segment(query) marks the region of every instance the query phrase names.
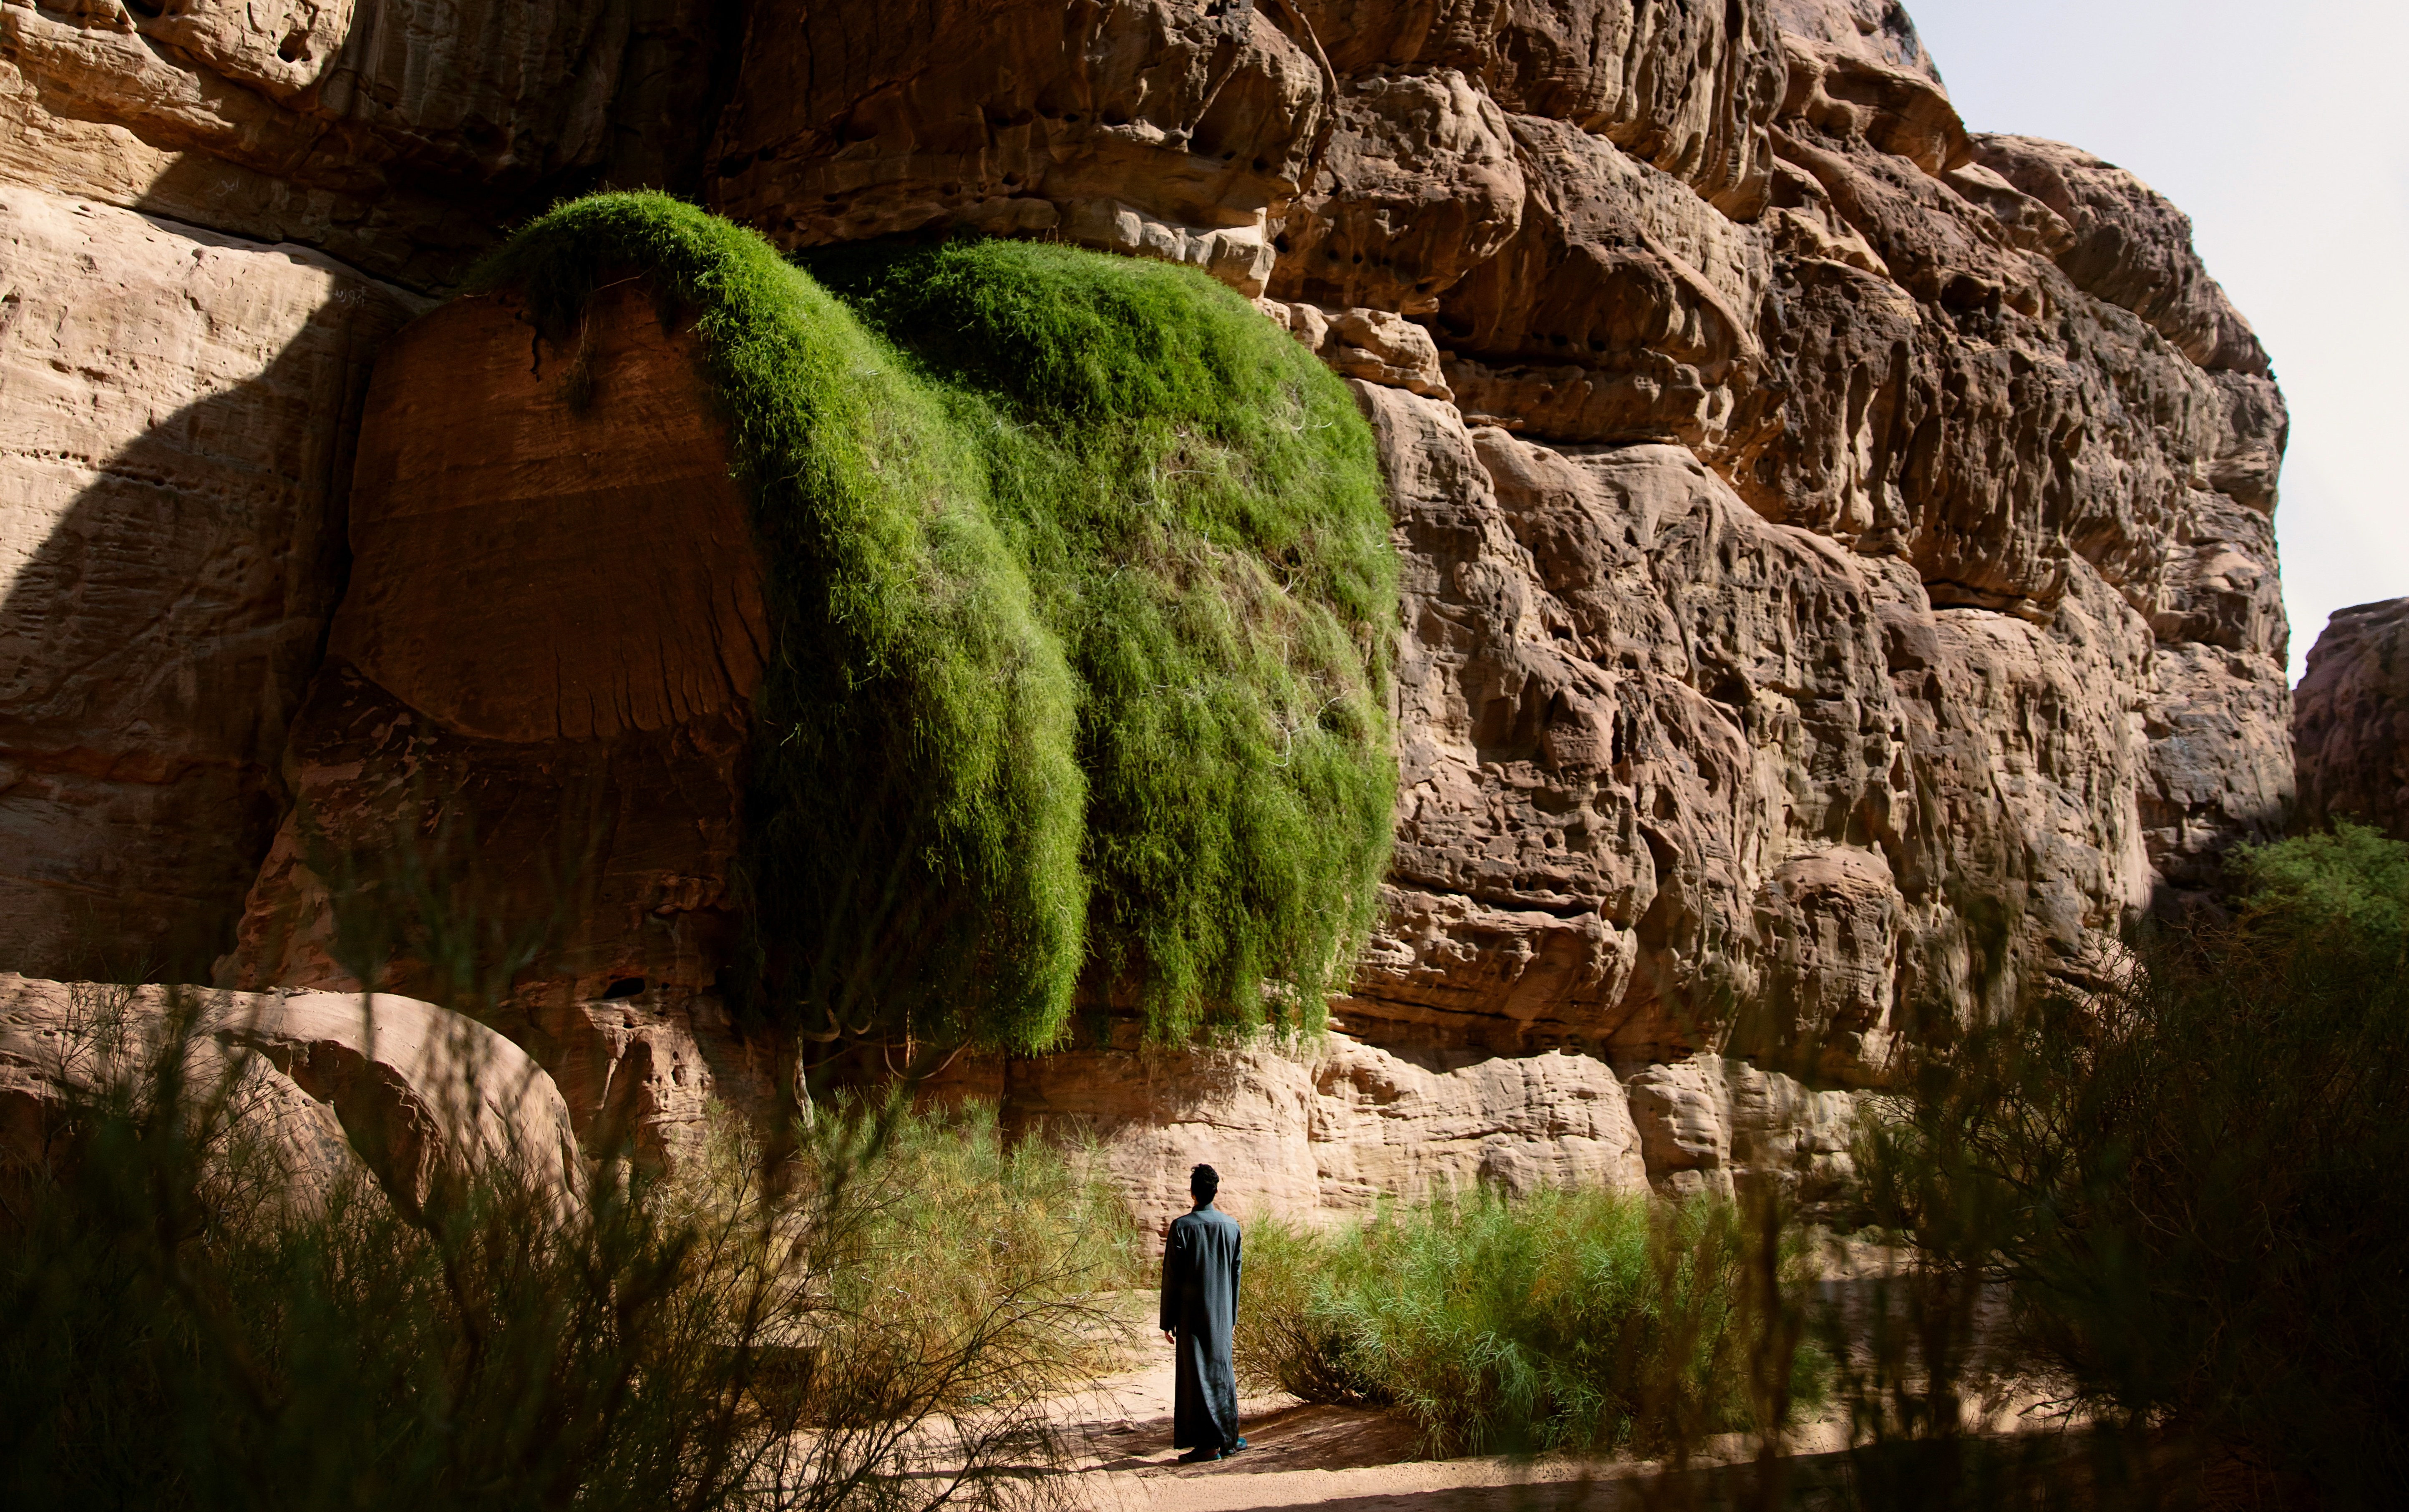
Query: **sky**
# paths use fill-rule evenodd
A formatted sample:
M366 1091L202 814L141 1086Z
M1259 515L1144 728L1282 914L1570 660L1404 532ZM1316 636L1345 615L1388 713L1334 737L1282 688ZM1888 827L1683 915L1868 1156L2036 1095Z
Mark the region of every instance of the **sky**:
M2268 347L2292 414L2291 440L2276 520L2291 626L2293 678L2331 612L2353 604L2409 596L2409 487L2402 476L2409 433L2409 91L2398 61L2409 54L2409 5L2381 0L1906 0L1968 127L2048 137L2073 143L2136 174L2191 215L2202 258Z

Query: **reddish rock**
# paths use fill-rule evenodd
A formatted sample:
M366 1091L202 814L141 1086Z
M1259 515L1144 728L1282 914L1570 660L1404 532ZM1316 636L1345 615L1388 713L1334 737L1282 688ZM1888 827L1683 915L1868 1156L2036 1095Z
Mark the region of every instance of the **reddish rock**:
M2349 817L2409 841L2409 598L2347 608L2334 614L2307 658L2307 671L2298 690L2292 729L2299 761L2299 823L2309 828Z
M410 327L379 367L362 423L348 587L290 749L297 799L247 905L240 945L223 972L236 985L346 984L317 867L345 857L377 886L384 847L444 836L512 928L546 930L545 968L513 989L553 1002L599 999L614 980L701 992L712 985L729 929L728 869L740 839L743 755L767 635L747 500L734 480L685 333L662 326L649 295L631 287L601 296L584 354L541 337L509 299L462 299Z

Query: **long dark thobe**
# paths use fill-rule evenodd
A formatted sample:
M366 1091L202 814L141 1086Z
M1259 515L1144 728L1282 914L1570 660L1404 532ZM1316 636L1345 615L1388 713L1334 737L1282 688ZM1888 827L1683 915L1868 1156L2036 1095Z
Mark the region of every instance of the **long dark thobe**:
M1162 1274L1161 1327L1177 1332L1174 1447L1181 1449L1227 1447L1238 1439L1237 1404L1232 1354L1232 1336L1238 1297L1241 1260L1241 1234L1238 1223L1209 1204L1175 1219L1167 1238Z

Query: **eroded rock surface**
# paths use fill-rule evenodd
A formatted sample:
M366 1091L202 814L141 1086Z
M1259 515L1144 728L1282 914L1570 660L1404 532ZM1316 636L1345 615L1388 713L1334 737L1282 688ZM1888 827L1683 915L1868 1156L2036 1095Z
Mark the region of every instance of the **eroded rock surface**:
M31 979L0 973L0 1154L9 1163L73 1160L68 1137L77 1105L116 1087L138 1088L145 1067L169 1044L180 1046L184 1085L196 1108L213 1100L304 1198L332 1190L358 1168L373 1174L397 1206L413 1217L480 1180L505 1179L541 1201L566 1202L583 1188L583 1170L567 1106L549 1076L514 1043L464 1016L413 999L325 993L230 993L193 987L133 987Z
M1375 1190L1564 1178L1711 1188L1755 1170L1821 1191L1838 1180L1843 1104L1934 1018L1994 1010L2039 977L2072 972L2152 900L2212 886L2223 849L2283 826L2294 783L2273 521L2287 420L2266 354L2190 248L2188 222L2130 174L2065 145L1966 132L1907 14L1892 0L1263 0L919 5L439 0L0 4L0 176L12 225L3 332L15 558L0 677L0 821L17 845L7 946L41 966L73 894L138 903L113 943L180 928L225 948L229 982L345 985L319 853L447 829L526 906L561 900L553 965L513 985L512 1030L555 1072L589 1140L632 1118L659 1151L691 1138L710 1097L768 1107L788 1053L734 1034L714 981L726 957L760 601L742 511L684 341L632 295L597 309L590 410L561 386L575 354L494 300L451 306L394 345L356 428L343 396L413 302L349 267L438 290L523 208L592 181L673 183L789 246L948 231L1044 237L1191 264L1237 289L1355 383L1390 471L1407 601L1398 645L1399 841L1384 918L1322 1052L1092 1051L995 1072L1007 1116L1086 1119L1147 1190L1208 1147L1293 1206L1340 1211ZM2314 811L2386 799L2376 655L2336 642L2301 714ZM383 985L434 990L405 956Z
M1254 1215L1350 1217L1368 1214L1383 1197L1421 1198L1491 1184L1517 1193L1564 1184L1644 1190L1650 1175L1624 1088L1609 1069L1593 1058L1554 1053L1531 1058L1483 1058L1442 1071L1334 1033L1322 1042L1221 1051L1125 1044L1029 1059L974 1061L938 1079L934 1096L984 1096L1016 1124L1099 1135L1106 1170L1131 1193L1141 1220L1158 1229L1188 1206L1183 1196L1190 1165L1207 1160L1222 1173L1234 1212Z
M10 967L42 974L206 969L290 797L279 770L287 727L314 669L342 583L341 509L351 481L353 431L377 344L422 303L299 247L260 247L29 188L0 186L0 910Z
M727 8L671 0L8 0L0 12L0 119L9 120L22 181L44 182L256 239L310 243L375 273L415 285L447 281L514 216L541 206L546 194L608 174L627 181L684 182L696 171L716 93L712 62L728 40Z

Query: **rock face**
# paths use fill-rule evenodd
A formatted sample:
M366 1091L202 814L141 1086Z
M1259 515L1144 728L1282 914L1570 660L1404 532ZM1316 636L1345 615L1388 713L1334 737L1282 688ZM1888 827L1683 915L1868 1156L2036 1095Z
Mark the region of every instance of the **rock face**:
M0 186L0 901L10 967L49 974L207 966L290 796L278 770L288 725L315 666L342 581L340 521L352 473L353 431L376 345L424 302L301 248L255 246L30 188Z
M508 1174L529 1190L565 1201L582 1186L583 1170L566 1103L547 1074L512 1043L469 1019L428 1003L383 995L221 993L198 989L123 988L35 980L0 973L0 1163L73 1159L55 1136L78 1099L94 1097L113 1078L137 1077L152 1050L180 1033L187 1085L201 1098L224 1095L226 1111L306 1196L329 1188L364 1165L398 1206L412 1217L478 1178Z
M1754 1170L1820 1190L1839 1177L1846 1093L1878 1084L1897 1041L2070 972L2151 902L2211 885L2223 848L2283 826L2294 782L2273 512L2286 419L2265 353L2192 252L2187 221L2131 175L2068 146L1966 132L1907 15L1890 0L1305 0L941 5L430 0L0 7L0 175L12 224L0 366L11 426L51 425L9 446L13 547L0 717L8 951L55 970L75 886L150 909L108 942L187 929L241 985L440 986L429 963L346 943L328 912L322 857L410 832L474 851L502 894L554 899L548 966L508 985L513 1034L558 1075L586 1135L625 1112L671 1149L714 1097L766 1105L786 1055L732 1033L712 984L726 954L750 694L764 645L749 536L682 334L630 293L555 344L499 300L457 302L393 341L353 421L367 353L521 207L589 181L670 183L793 246L949 229L1046 237L1204 267L1353 380L1388 466L1406 593L1395 713L1403 783L1388 907L1326 1046L1311 1052L1099 1049L951 1073L1018 1118L1075 1117L1102 1128L1132 1184L1166 1187L1199 1150L1286 1206L1351 1211L1372 1191L1560 1178L1711 1188ZM2301 730L2373 729L2344 655L2321 653ZM2339 773L2373 737L2328 734L2312 757L2312 809L2401 779ZM157 509L137 530L70 528L101 482ZM257 457L238 488L145 461L163 448L178 458ZM95 592L96 540L132 585ZM137 642L141 678L90 668Z
M750 520L696 372L690 334L662 326L646 294L622 287L593 311L590 345L555 345L505 298L459 299L410 327L381 360L364 406L349 520L350 583L291 731L287 760L295 799L251 889L235 945L218 974L234 986L304 986L357 990L364 972L382 989L508 998L504 1022L575 1099L580 1136L627 1129L654 1157L699 1139L708 1103L766 1107L776 1083L772 1050L735 1037L714 989L734 931L729 872L739 838L750 711L768 641ZM512 983L448 981L430 960L344 936L394 895L421 903L430 884L449 887L460 925L510 921L508 948L542 961ZM379 866L378 857L441 856L434 877Z
M51 6L11 0L0 8L0 82L19 182L44 182L259 240L305 242L373 272L416 285L455 275L463 256L491 243L497 223L594 176L681 183L695 170L714 91L711 60L726 41L727 8L666 0L69 0Z
M330 856L387 854L399 842L446 838L475 863L481 902L504 918L541 921L555 1000L600 999L614 981L696 993L711 986L728 932L728 874L741 815L743 750L768 637L749 517L693 365L691 337L661 326L648 296L630 286L603 298L583 352L544 339L512 301L462 298L410 327L386 353L366 400L349 517L349 585L292 732L289 759L296 797L253 887L226 974L233 985L354 986L361 960L346 958L326 891L408 886L400 876L323 876ZM380 986L424 988L402 958L388 964Z
M1106 1169L1130 1191L1140 1220L1159 1230L1184 1210L1188 1171L1199 1160L1215 1164L1230 1186L1229 1206L1242 1217L1270 1215L1364 1216L1385 1196L1416 1199L1488 1183L1517 1193L1565 1183L1644 1190L1648 1169L1624 1088L1608 1069L1592 1058L1562 1055L1478 1060L1440 1071L1334 1033L1320 1044L1218 1052L1141 1046L1126 1032L1120 1047L984 1064L937 1080L938 1096L984 1096L1022 1127L1039 1121L1103 1133Z
M2348 817L2409 841L2409 598L2348 608L2334 614L2307 659L2307 671L2298 690L2293 728L2299 763L2301 823L2313 826Z

